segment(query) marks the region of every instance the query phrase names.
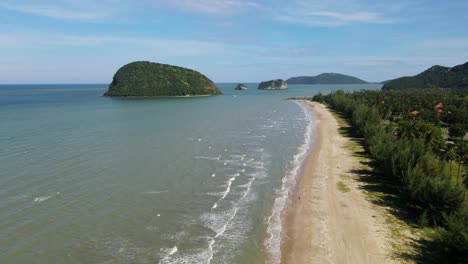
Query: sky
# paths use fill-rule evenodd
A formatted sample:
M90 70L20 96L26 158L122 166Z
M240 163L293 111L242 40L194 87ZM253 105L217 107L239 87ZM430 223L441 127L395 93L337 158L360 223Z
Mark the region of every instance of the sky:
M307 0L102 0L1 0L0 5L0 83L110 83L115 71L129 62L144 60L187 67L201 72L216 82L254 82L272 79L306 75L311 76L326 72L333 72L351 75L370 81L382 81L408 75L414 75L434 65L454 66L468 61L468 0L441 1L437 0L329 0L325 1Z

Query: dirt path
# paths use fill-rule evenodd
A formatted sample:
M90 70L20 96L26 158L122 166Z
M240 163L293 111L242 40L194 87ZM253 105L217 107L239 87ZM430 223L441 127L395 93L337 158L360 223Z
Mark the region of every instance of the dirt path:
M290 206L285 213L285 236L282 246L282 263L304 264L309 263L354 263L358 264L371 263L393 263L387 256L387 229L383 221L384 217L373 207L372 203L366 200L363 191L359 189L358 183L352 179L352 170L358 166L359 162L345 146L348 140L339 134L337 122L330 112L322 105L306 101L302 101L312 111L317 123L315 145L314 149L305 162Z

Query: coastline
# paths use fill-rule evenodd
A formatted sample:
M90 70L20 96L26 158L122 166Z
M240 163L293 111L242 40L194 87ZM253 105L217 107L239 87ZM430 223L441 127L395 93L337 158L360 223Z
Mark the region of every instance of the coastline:
M365 197L363 192L352 178L354 169L359 161L344 147L348 140L339 134L339 127L336 120L324 105L304 100L296 100L311 112L315 120L315 133L314 148L304 160L298 177L296 186L289 196L287 205L283 213L283 228L281 250L281 263L393 263L387 256L387 229L382 216Z

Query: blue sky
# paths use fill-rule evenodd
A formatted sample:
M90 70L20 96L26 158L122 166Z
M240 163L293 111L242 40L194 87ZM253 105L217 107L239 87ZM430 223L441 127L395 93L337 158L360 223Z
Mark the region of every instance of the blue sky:
M335 72L353 75L371 81L380 81L406 75L413 75L435 64L451 66L468 61L468 1L412 0L375 1L365 0L320 1L312 0L142 0L1 0L0 5L0 83L108 83L117 69L126 63L137 60L146 60L171 64L192 68L201 72L217 82L245 82L305 75L315 75L324 72Z

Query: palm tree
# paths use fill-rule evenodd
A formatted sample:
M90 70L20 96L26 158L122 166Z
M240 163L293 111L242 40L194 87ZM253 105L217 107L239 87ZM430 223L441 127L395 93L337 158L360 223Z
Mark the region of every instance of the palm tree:
M456 159L458 163L457 178L457 185L459 182L459 177L461 164L466 164L468 161L468 145L466 142L462 141L460 141L456 146L456 150L455 148L456 154Z
M464 172L463 176L464 176L463 184L465 187L465 193L468 188L468 167L465 163L464 168Z
M451 178L452 165L452 161L456 159L457 155L454 144L447 144L445 149L442 151L440 155L441 159L447 162L449 162L450 170L450 176Z

